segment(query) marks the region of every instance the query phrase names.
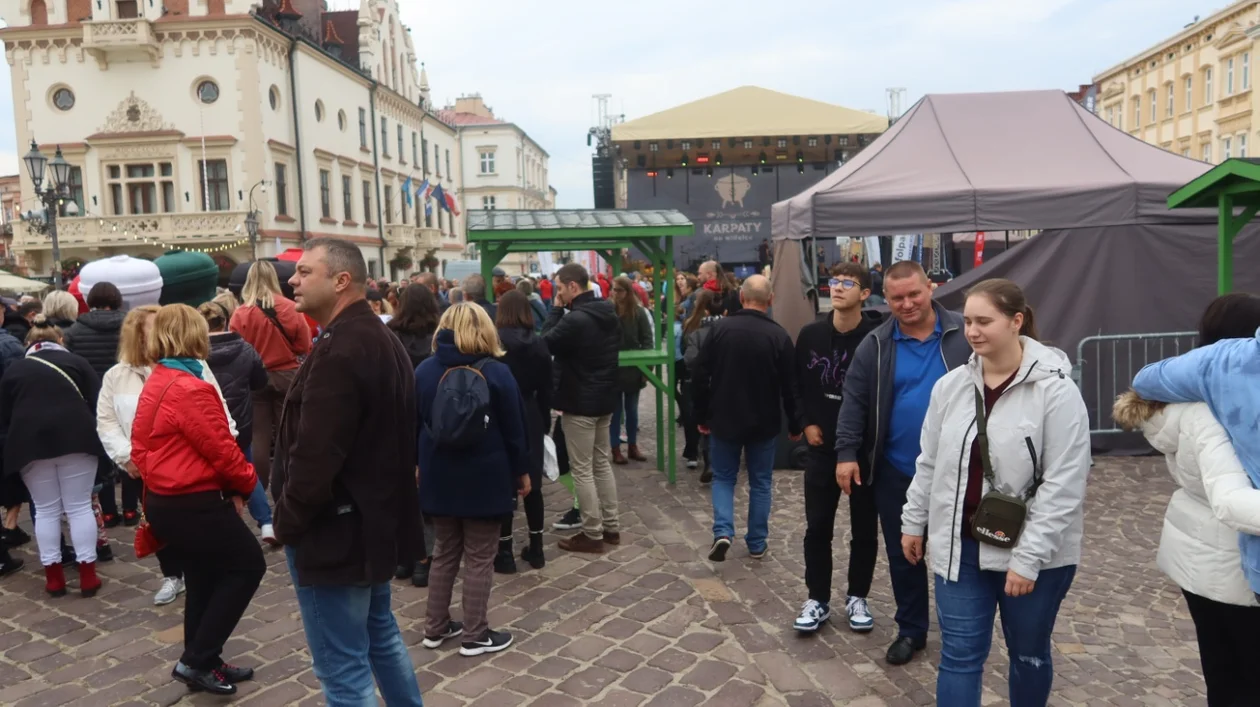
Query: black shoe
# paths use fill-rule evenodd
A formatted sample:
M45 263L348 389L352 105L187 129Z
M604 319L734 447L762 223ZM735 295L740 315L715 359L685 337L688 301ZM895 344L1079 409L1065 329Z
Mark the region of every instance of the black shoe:
M500 574L516 574L518 570L513 553L511 541L510 540L505 543L501 542L493 563L494 572Z
M179 682L186 684L192 692L202 691L216 695L234 695L237 691L237 687L227 680L225 675L217 670L196 670L178 662L172 672L172 677Z
M253 680L255 671L251 668L235 666L224 662L219 668L218 672L223 675L227 681L233 684Z
M575 508L571 508L557 521L553 525L553 529L558 530L570 530L577 529L582 527L582 521L579 509Z
M12 529L6 529L0 530L0 545L11 548L20 546L31 541L31 536L20 528L16 527Z
M460 654L469 657L501 651L512 644L512 636L507 632L487 629L478 640L470 642L465 641L461 645Z
M118 527L122 522L122 518L116 514L101 514L103 528L110 529Z
M917 652L922 651L926 645L926 640L922 638L918 639L914 639L906 636L902 636L897 639L889 648L886 655L886 661L891 665L903 665L909 663Z
M9 560L0 564L0 577L4 577L15 573L21 570L24 565L24 560L17 558L10 558Z
M129 511L124 511L123 516L123 524L128 527L134 527L138 525L140 521L140 515L138 511L133 510Z
M431 561L425 561L423 562L417 562L411 580L413 586L420 588L428 587L429 583L429 577Z
M545 567L546 563L545 557L540 543L537 548L529 547L522 550L521 559L526 562L534 569L541 569Z
M711 483L713 476L711 468L706 464L706 465L701 472L699 479L700 483L704 484Z
M724 562L727 551L731 547L731 542L730 538L724 537L719 537L714 540L709 554L708 559L715 562Z
M397 579L405 579L411 577L415 571L415 562L408 562L397 565L394 577Z
M106 544L97 547L97 562L107 562L115 560L111 545Z
M461 634L464 630L464 626L462 622L454 621L449 621L447 626L443 633L437 636L425 636L422 642L423 646L430 649L435 649L441 646L444 641L448 639Z

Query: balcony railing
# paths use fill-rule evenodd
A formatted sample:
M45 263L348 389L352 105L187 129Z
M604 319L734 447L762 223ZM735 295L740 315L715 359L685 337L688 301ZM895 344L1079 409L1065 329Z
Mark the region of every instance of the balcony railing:
M408 248L424 251L436 249L441 246L441 235L439 229L419 227L410 225L394 224L385 226L385 238L387 247Z
M171 248L179 248L183 244L196 247L242 238L245 212L220 212L94 217L61 217L57 219L59 243L62 248L73 247L119 246L158 243ZM22 250L51 249L51 240L48 236L31 230L27 223L16 223L14 227L14 248Z
M156 64L162 52L150 22L143 18L83 22L84 34L82 47L96 59L102 68L107 68L110 58L116 58L120 60L148 60Z

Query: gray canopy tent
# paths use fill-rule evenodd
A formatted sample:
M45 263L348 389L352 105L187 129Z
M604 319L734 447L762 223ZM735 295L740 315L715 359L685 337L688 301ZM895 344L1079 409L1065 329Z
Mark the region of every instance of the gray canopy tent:
M1146 278L1133 257L1114 259L1114 250L1141 249L1169 241L1178 228L1205 226L1214 235L1216 213L1210 210L1169 211L1165 200L1174 190L1206 171L1207 165L1141 142L1090 113L1060 90L977 94L930 94L919 101L883 135L832 175L797 196L774 205L772 215L776 269L774 281L776 318L794 335L815 316L798 284L801 239L905 233L941 233L1040 229L1064 232L1031 251L1047 233L975 270L972 277L983 278L1006 259L1030 257L1055 244L1121 236L1125 245L1111 243L1108 257L1060 278L1061 287L1069 292L1070 305L1040 317L1048 328L1054 319L1098 316L1100 294L1116 280L1114 270L1131 270L1133 281ZM1114 303L1127 299L1122 291ZM1205 275L1213 277L1214 264Z

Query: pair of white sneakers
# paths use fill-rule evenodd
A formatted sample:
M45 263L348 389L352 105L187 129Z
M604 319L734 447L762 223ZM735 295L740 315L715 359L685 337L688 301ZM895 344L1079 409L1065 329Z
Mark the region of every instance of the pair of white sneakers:
M805 603L799 615L794 622L793 629L803 633L811 633L817 631L830 617L830 606L809 598ZM846 602L846 612L851 630L860 633L865 633L873 630L873 619L866 598L849 596Z

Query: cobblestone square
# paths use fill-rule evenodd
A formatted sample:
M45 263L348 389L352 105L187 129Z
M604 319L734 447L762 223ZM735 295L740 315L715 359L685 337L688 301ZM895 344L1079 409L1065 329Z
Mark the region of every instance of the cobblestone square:
M804 597L801 545L804 529L801 474L790 471L776 473L769 556L752 560L738 540L724 565L703 559L711 539L707 491L686 468L673 488L647 463L618 468L624 544L599 558L557 552L556 535L548 530L546 569L496 577L490 623L514 632L515 646L500 654L466 659L450 648L431 652L420 645L427 590L396 582L395 611L414 659L427 706L437 707L716 705L721 707L843 705L862 707L932 705L939 641L933 632L926 655L901 668L885 665L882 653L895 636L892 598L882 554L871 598L877 628L865 636L832 624L813 637L799 637L789 627ZM1164 510L1173 485L1157 458L1099 458L1090 479L1084 561L1059 616L1054 639L1056 683L1051 705L1203 705L1204 698L1192 623L1178 591L1153 563ZM182 599L164 608L151 603L161 578L154 558L136 561L130 547L131 528L110 531L118 559L101 567L106 584L96 599L45 597L32 542L17 552L28 561L26 570L0 583L0 704L20 707L63 705L220 705L222 699L192 694L168 676L181 648ZM242 683L235 703L243 705L317 705L323 703L304 643L298 611L281 553L271 551L269 573L224 656L257 669L258 682ZM996 648L986 678L986 704L1004 705L1006 657ZM566 491L557 484L547 484L548 524L567 507ZM847 537L837 534L836 588L843 590ZM652 457L654 421L644 405L642 446ZM523 517L518 522L518 550L524 538ZM848 527L843 503L837 526Z

